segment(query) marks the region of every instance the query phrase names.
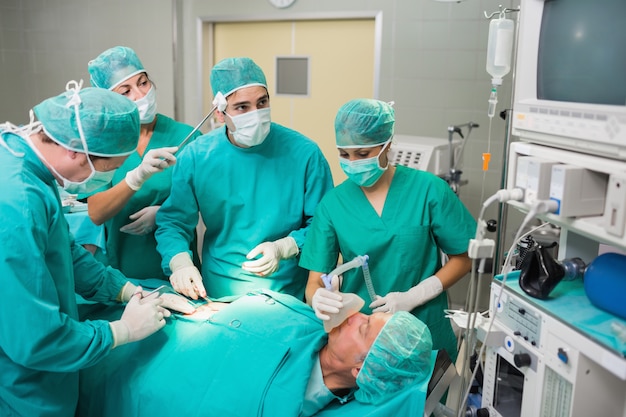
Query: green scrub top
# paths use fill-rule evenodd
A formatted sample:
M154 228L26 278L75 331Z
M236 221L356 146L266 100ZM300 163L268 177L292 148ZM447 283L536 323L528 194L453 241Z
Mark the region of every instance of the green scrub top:
M161 257L156 248L157 244L154 233L143 235L136 235L120 232L120 228L132 222L129 216L146 207L158 205L162 205L169 195L172 182L172 167L159 173L153 174L131 198L118 214L105 223L107 235L106 249L106 258L109 265L120 270L128 277L143 279L154 278L168 279L161 267ZM146 153L152 149L175 146L182 142L193 129L193 127L176 121L162 114L158 114L153 133L143 156L136 151L129 156L121 166L117 169L112 181L112 186L124 180L127 172L139 166ZM192 252L194 259L197 259L197 241L194 235L189 247ZM190 141L201 136L201 132L197 131Z
M113 341L108 322L101 320L79 322L75 292L94 301L107 302L115 299L126 280L122 274L97 262L91 254L74 242L63 214L56 181L50 172L21 137L5 132L0 135L0 152L0 165L3 179L0 183L0 285L3 297L0 308L0 416L74 416L78 396L78 371L99 361L110 352Z
M272 123L269 134L262 144L248 148L236 147L230 143L224 126L199 138L180 153L173 170L171 194L157 213L157 247L163 258L162 268L170 275L169 262L174 255L187 251L197 223L199 211L206 226L202 248L202 276L209 298L230 300L257 288L265 288L294 295L297 299L303 299L308 273L298 266L297 258L282 260L277 271L269 277L261 277L240 268L247 255L257 244L290 236L294 238L298 247L302 246L316 207L324 195L333 185L329 166L317 144L294 130Z
M334 270L340 253L345 263L360 255L369 255L368 264L375 293L382 296L394 291L406 291L437 272L441 268L440 251L452 255L467 252L469 240L475 236L476 223L469 212L444 180L430 173L397 165L381 216L378 215L359 186L349 179L327 194L318 207L301 254L300 266L309 270L325 273ZM456 341L449 320L444 317L443 310L449 307L445 292L429 302L411 312L427 324L432 333L434 349L445 348L452 358L456 358ZM357 294L367 301L361 311L370 315L370 300L361 269L357 268L344 273L341 291Z

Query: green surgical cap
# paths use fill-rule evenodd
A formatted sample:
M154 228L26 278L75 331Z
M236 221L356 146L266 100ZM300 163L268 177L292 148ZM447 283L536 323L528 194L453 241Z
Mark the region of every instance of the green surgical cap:
M132 48L121 46L117 46L102 52L98 57L88 62L88 71L90 75L90 82L92 86L111 90L127 79L139 73L145 72L144 67Z
M262 70L252 59L244 57L238 57L234 58L227 58L217 63L211 70L210 79L211 86L214 96L221 92L226 97L243 87L260 86L267 88L267 84L265 76Z
M390 103L372 99L354 99L344 104L339 110L335 119L336 146L339 148L348 148L365 147L379 145L388 141L394 135L395 113Z
M68 83L67 91L57 96L45 100L33 108L35 115L41 123L46 134L57 143L70 150L97 156L108 157L129 155L137 148L140 130L140 125L138 109L134 102L119 94L101 88L70 88L71 83ZM87 147L86 151L80 135L78 120L82 129Z
M355 398L362 403L379 404L389 399L394 395L408 386L417 384L426 378L430 378L431 368L432 339L430 331L424 323L408 312L402 311L394 314L383 327L371 347L357 376L356 383L359 388L355 394Z

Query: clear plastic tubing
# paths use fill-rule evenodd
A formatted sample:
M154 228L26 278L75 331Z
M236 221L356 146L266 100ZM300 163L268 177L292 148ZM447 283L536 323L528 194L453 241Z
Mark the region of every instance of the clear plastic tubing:
M363 255L361 256L357 256L352 260L346 263L340 265L326 275L329 277L336 275L340 275L349 270L361 266L362 268L365 282L368 294L373 302L377 298L373 285L369 271L368 263L369 255Z
M368 294L372 302L376 300L377 297L375 292L369 271L368 263L367 262L368 258L366 254L366 258L362 266L364 278Z
M495 114L496 107L497 101L497 91L495 86L492 88L488 102L489 103L488 108L488 116L489 118L493 118Z
M367 254L363 256L357 256L352 260L346 263L339 265L333 270L326 275L330 277L336 275L340 275L349 270L364 265L362 264L367 263L368 258Z

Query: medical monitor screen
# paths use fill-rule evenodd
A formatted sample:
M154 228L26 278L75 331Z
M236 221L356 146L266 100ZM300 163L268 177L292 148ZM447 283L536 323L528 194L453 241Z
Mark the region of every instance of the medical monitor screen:
M537 62L537 98L543 100L624 106L626 101L626 0L545 0L541 24Z

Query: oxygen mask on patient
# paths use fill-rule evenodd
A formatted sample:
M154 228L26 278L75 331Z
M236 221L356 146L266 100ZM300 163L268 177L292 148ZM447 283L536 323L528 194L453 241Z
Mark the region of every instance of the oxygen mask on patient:
M335 292L341 295L341 302L343 303L343 307L339 309L339 312L335 313L327 313L331 320L324 320L324 329L328 334L333 329L345 321L354 314L358 313L365 304L365 300L355 294L341 292L337 289L339 285L334 283L339 281L339 277L336 275L321 275L327 290Z
M365 303L363 299L357 295L352 293L342 293L339 291L340 285L340 280L339 276L344 272L350 269L361 266L365 271L367 264L367 255L357 257L351 261L340 265L328 274L321 276L327 290L341 294L343 306L338 313L328 313L330 320L324 320L324 330L328 333L334 328L338 326L342 323L349 317L361 310Z

